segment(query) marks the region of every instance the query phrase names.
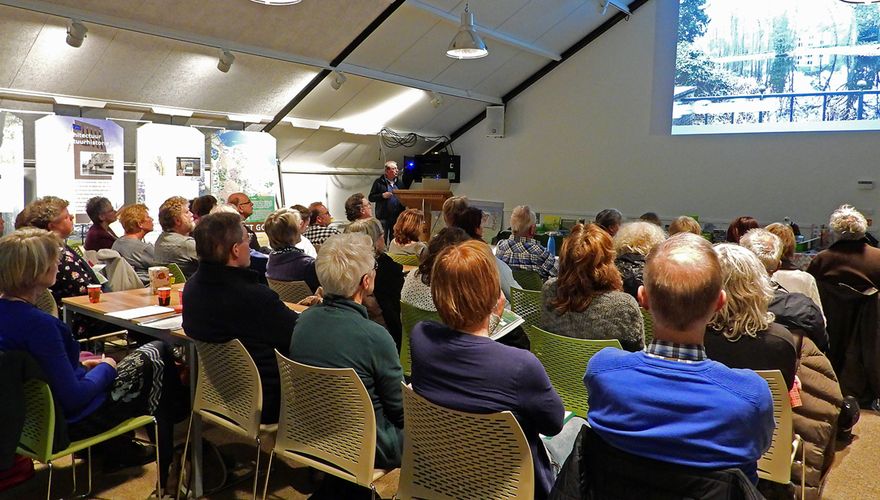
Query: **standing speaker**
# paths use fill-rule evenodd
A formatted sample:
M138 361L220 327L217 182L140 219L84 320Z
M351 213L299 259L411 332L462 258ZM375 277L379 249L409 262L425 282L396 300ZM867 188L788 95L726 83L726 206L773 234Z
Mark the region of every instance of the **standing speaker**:
M500 105L498 106L487 106L486 111L487 133L487 137L504 138L505 123L504 125L505 106Z

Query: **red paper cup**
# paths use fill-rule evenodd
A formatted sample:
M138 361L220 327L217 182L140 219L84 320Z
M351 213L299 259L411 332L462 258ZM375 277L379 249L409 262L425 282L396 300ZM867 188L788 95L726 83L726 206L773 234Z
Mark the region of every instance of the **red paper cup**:
M161 287L157 289L158 301L159 306L162 306L166 307L170 305L171 299L171 287Z
M95 284L91 284L87 286L89 301L91 303L99 303L102 291L101 285Z

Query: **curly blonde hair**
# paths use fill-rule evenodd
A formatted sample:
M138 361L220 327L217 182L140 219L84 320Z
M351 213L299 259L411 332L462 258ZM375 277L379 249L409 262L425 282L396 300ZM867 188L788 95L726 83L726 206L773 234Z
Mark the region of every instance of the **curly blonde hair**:
M140 224L146 220L149 215L148 207L143 204L132 204L122 207L118 212L118 220L122 226L126 234L132 234L140 232Z
M614 235L614 248L618 255L629 253L637 254L645 256L658 244L666 239L666 234L662 228L652 223L643 221L637 221L622 225L619 231Z
M53 196L47 196L37 199L31 202L22 213L25 214L21 223L23 228L29 226L47 230L50 223L58 219L62 211L69 206L69 201Z
M723 289L727 295L727 302L711 319L709 326L715 330L722 332L729 341L736 341L743 335L754 337L761 331L766 330L775 319L775 315L767 309L774 295L767 272L757 256L749 250L736 244L724 243L715 246L721 268Z
M851 205L843 204L830 215L829 226L842 240L857 240L863 238L867 230L867 221L865 217Z

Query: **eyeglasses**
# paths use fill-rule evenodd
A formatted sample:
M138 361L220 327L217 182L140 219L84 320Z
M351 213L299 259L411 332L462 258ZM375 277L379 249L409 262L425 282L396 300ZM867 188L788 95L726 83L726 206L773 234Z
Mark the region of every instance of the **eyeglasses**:
M239 206L246 205L253 205L253 202L249 200L250 201L240 203L238 204Z

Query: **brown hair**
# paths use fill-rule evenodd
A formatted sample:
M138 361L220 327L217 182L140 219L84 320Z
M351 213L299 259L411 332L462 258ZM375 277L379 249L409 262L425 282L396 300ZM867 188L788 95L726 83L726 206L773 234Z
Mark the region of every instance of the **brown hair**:
M669 227L669 235L671 236L679 233L686 232L698 235L702 233L702 228L697 220L689 216L680 216L672 221Z
M738 244L740 239L748 230L758 228L759 224L757 220L750 216L741 216L732 221L728 228L726 238L727 242Z
M421 280L425 285L431 285L431 276L434 263L437 257L441 251L450 246L465 242L471 239L470 236L461 229L456 227L448 227L443 229L430 240L424 259L420 264L418 269L418 273Z
M487 245L477 241L468 241L445 249L438 255L432 271L431 290L433 301L441 318L445 324L456 330L472 328L488 318L497 303L500 293L499 277L496 265Z
M228 262L232 246L243 241L245 230L241 218L237 213L218 212L203 217L193 231L193 236L196 242L196 251L200 261L224 265Z
M684 330L700 319L707 319L719 297L722 285L721 269L718 257L710 243L701 237L690 233L679 233L656 246L648 255L644 272L644 285L648 294L650 309L655 320L679 330Z
M121 208L118 213L118 220L122 226L126 234L132 234L140 231L140 223L144 221L149 215L147 206L143 204L131 204Z
M217 198L212 195L205 195L194 199L191 204L191 212L198 218L208 215L218 202Z
M356 193L347 198L344 206L347 219L353 222L359 218L361 213L363 204L367 202L363 193Z
M765 229L779 237L782 242L782 258L788 260L793 259L796 248L796 239L793 230L789 225L780 223L773 223L765 227Z
M585 311L595 296L609 291L622 290L622 278L614 262L616 255L613 248L613 241L610 235L600 226L591 223L587 225L578 224L573 227L569 236L564 241L559 257L559 271L556 296L549 299L549 304L559 314Z
M162 203L159 209L158 218L163 231L173 231L177 220L189 206L189 202L187 199L180 196L173 196Z
M394 239L398 244L403 245L407 244L411 242L418 241L424 225L425 220L424 213L419 209L410 208L406 210L399 215L398 219L393 228Z
M483 217L483 212L481 209L474 207L466 207L463 211L457 214L454 220L454 226L462 229L473 239L481 239L480 235L477 234L477 229L481 226Z

